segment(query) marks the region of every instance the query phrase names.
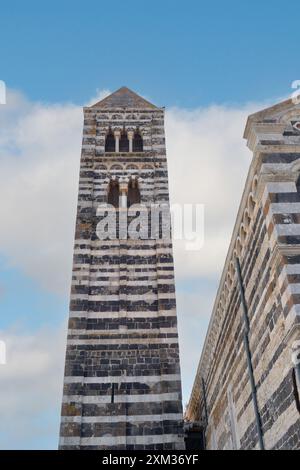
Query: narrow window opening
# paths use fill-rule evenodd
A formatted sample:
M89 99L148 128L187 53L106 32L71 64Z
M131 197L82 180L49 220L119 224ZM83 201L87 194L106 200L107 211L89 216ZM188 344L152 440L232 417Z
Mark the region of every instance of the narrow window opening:
M108 194L107 199L108 204L110 204L117 208L119 207L119 183L116 181L111 181L109 184Z
M298 195L299 197L300 195L300 175L299 175L297 180L296 183L296 187Z
M137 130L134 135L133 142L133 152L142 152L143 150L143 140L139 132Z
M135 204L139 204L140 202L140 193L137 180L135 179L131 179L128 186L127 205L128 209L131 205Z
M105 144L105 152L115 152L115 138L111 130L110 130L106 137Z
M299 413L300 413L300 400L298 387L296 375L295 369L293 367L292 371L292 375L293 389L294 397L296 405L296 407Z
M115 383L112 383L111 390L111 401L112 405L114 403L115 391Z
M127 135L127 133L123 131L121 134L120 140L119 143L119 151L122 152L129 152L129 141Z

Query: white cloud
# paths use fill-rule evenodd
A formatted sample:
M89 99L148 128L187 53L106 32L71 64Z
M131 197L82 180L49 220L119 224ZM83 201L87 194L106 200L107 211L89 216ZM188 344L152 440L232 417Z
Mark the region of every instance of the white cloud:
M214 277L219 274L224 261L247 172L251 159L251 155L242 137L247 116L258 107L249 105L239 108L217 106L191 111L176 109L169 109L166 116L166 126L171 202L202 203L205 208L205 240L203 248L198 251L185 251L185 242L179 241L174 244L176 263L176 270L178 279L197 276L205 276Z
M1 226L0 237L1 253L6 255L9 262L40 283L43 287L55 292L67 292L71 271L72 250L79 168L80 149L82 132L82 112L80 108L72 105L44 105L27 102L19 93L8 92L8 105L1 108L0 119L0 196L1 200L0 211Z
M63 362L67 330L63 327L51 330L41 330L34 334L26 334L14 331L8 331L0 332L1 341L5 341L7 350L6 365L0 365L0 449L14 449L42 447L48 444L44 442L49 442L51 447L56 447L58 442L60 405L62 396L63 378Z
M91 106L98 102L99 101L103 99L111 94L111 91L107 89L102 89L104 90L97 89L96 92L95 96L90 99L86 105L87 106Z
M0 109L0 215L1 224L0 239L1 254L5 255L8 261L45 288L55 293L68 295L70 281L82 128L82 109L71 104L51 105L30 102L21 93L8 91L7 104ZM171 202L205 204L205 246L198 252L186 252L182 242L175 242L175 253L179 326L180 333L184 396L186 402L190 391L215 293L216 280L220 275L251 156L242 138L243 130L247 115L260 108L259 104L241 107L214 106L193 111L174 109L167 110L166 124ZM58 329L56 332L41 331L33 335L4 332L0 339L6 338L8 346L8 365L0 368L0 411L1 419L0 439L2 448L21 447L28 448L43 435L52 435L52 444L57 436L65 342L65 335ZM55 426L48 430L43 417L48 410L58 417ZM108 91L98 92L92 103L106 96ZM184 281L193 282L194 290L187 289Z
M19 93L8 91L7 105L1 108L0 119L0 195L1 199L0 212L1 225L0 238L1 251L11 263L19 268L46 288L54 292L68 293L71 271L72 251L76 206L82 125L82 111L80 107L69 104L61 105L49 105L30 102ZM239 108L216 106L192 111L173 109L167 111L166 125L171 195L173 202L205 203L205 247L199 252L186 252L182 242L175 243L176 269L178 279L194 276L214 276L219 273L224 259L247 170L250 162L250 155L241 139L246 116L255 109L252 105ZM108 90L98 91L92 102L107 96Z
M178 328L180 347L181 367L181 371L183 395L183 402L184 406L188 402L200 356L202 345L204 341L213 301L215 286L216 283L198 279L200 287L188 291L179 285L176 291L178 318Z

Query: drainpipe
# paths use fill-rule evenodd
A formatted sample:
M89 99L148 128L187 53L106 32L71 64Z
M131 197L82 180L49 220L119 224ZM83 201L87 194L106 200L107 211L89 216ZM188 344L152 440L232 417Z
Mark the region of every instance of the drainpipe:
M207 406L206 391L205 382L203 376L201 379L203 397L205 416L205 424L203 432L203 441L204 449L206 449L206 431L208 424L208 415Z
M249 321L248 310L245 295L239 259L236 257L235 261L236 263L237 274L243 314L244 322L245 326L244 331L244 344L247 360L248 371L251 388L252 400L254 408L256 423L259 444L260 450L265 450L264 444L262 428L261 418L258 405L257 394L257 389L256 387L253 369L251 352L250 348L249 339L250 324Z
M293 342L292 349L292 361L294 366L293 373L293 382L295 399L298 412L300 413L300 393L299 395L300 387L300 340L298 340Z

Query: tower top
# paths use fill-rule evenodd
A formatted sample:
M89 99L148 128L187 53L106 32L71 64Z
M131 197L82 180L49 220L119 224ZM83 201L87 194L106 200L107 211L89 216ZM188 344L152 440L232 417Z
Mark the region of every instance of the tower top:
M128 88L126 87L122 87L102 100L91 106L93 108L111 109L112 108L135 108L158 109L157 107L146 100Z

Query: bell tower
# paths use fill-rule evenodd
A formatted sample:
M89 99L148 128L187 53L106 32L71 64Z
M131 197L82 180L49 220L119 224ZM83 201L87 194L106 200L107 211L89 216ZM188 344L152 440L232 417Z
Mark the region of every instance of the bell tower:
M168 226L169 207L168 177L164 130L164 109L156 107L127 88L124 87L92 106L84 108L84 121L70 306L59 449L110 449L143 450L184 449L181 386L172 246L171 238L163 236L164 228ZM150 208L160 206L167 207L158 218L154 218ZM153 232L151 224L158 219L158 226Z

